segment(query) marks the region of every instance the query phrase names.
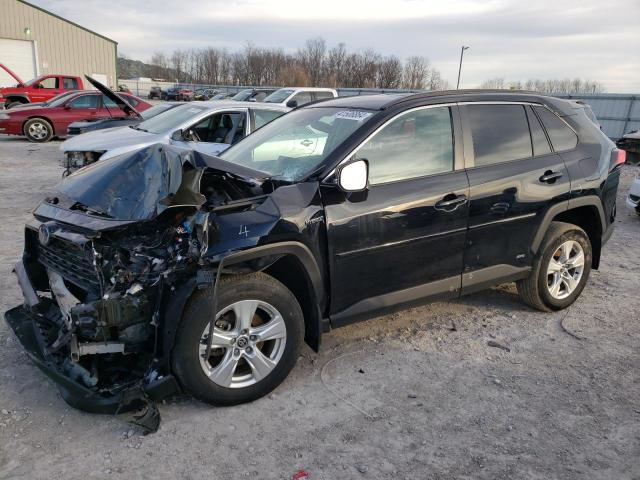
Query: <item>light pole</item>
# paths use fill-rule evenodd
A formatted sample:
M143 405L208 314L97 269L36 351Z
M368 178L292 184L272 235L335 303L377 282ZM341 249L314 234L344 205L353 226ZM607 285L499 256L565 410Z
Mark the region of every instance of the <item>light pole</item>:
M462 46L461 49L460 59L458 76L456 90L459 89L460 79L462 62L463 58L464 51L470 48L469 46Z

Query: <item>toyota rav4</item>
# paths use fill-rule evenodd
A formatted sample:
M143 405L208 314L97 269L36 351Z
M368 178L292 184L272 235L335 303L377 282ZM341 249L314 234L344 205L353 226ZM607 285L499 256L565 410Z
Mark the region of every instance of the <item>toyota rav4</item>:
M566 101L530 93L457 91L342 98L311 104L276 119L216 157L173 146L155 145L90 165L65 179L36 209L26 228L24 255L15 268L25 303L6 312L6 319L36 364L59 384L63 397L72 405L93 412L112 412L182 390L210 404L227 405L255 400L276 388L293 368L304 340L317 351L323 331L427 301L449 299L506 282L516 282L522 300L539 311L566 309L581 295L591 270L599 267L602 247L611 235L616 209L615 202L623 153L587 118Z

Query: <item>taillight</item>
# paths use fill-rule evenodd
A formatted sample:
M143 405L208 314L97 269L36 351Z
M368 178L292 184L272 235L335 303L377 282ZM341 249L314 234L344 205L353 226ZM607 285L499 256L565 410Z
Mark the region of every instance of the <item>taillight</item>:
M618 148L614 148L611 153L610 171L614 170L625 163L626 159L626 151Z

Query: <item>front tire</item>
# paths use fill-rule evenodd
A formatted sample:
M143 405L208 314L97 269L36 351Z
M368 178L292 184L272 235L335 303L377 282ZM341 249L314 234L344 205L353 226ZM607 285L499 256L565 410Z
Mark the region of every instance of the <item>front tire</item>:
M552 311L564 309L574 303L584 288L590 273L592 261L592 247L588 236L585 231L576 225L560 222L552 222L534 260L530 276L526 279L517 282L517 289L523 301L534 308L543 311Z
M172 369L185 390L201 401L215 405L234 405L255 400L269 393L283 381L295 365L304 336L304 321L302 311L294 295L281 283L274 278L262 273L235 276L221 280L218 293L218 309L209 358L205 358L212 309L211 290L200 290L194 293L187 305L177 332L175 345L172 355Z
M54 133L52 125L48 121L41 118L34 118L27 121L24 125L23 132L29 141L37 143L41 143L48 142L52 138Z

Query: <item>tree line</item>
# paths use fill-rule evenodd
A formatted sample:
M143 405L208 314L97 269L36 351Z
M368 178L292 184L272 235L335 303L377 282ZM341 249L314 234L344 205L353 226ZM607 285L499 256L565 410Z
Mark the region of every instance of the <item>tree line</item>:
M217 85L322 86L326 87L442 90L450 87L425 56L411 56L403 61L395 55L384 56L372 49L353 52L348 51L344 42L330 48L322 37L308 39L295 53L287 53L281 48L261 48L249 42L241 51L231 52L226 49L213 47L176 50L170 53L157 52L152 55L149 68L144 70L148 77L183 83L195 83ZM119 64L126 70L131 61L125 58ZM125 77L128 72L121 69L121 76Z
M551 79L545 80L535 79L531 79L524 81L508 81L503 78L493 78L482 83L480 88L485 89L507 89L537 91L538 92L552 94L592 94L605 92L604 85L596 81L586 80L577 78L573 79Z
M287 53L281 48L262 48L248 42L241 50L233 52L223 48L212 47L175 50L171 53L155 52L147 64L124 57L118 58L118 67L121 78L148 77L180 83L190 83L214 85L289 86L317 86L339 88L366 88L428 90L444 90L450 88L449 83L425 56L412 56L402 60L394 55L385 56L370 48L360 51L348 51L344 42L330 47L322 37L310 38L294 53ZM559 79L515 81L497 77L485 81L481 84L480 89L513 89L537 91L543 93L558 93L571 94L604 92L604 86L599 82L580 79Z

